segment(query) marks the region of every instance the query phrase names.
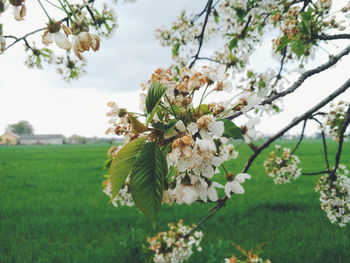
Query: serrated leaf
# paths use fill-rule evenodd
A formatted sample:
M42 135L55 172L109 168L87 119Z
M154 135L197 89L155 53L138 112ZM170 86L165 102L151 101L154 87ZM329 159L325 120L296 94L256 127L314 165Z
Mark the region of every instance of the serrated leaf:
M162 97L164 94L166 90L166 87L156 82L153 82L150 87L148 91L145 103L146 103L146 108L148 116L146 123L146 127L152 119L157 110L157 107L160 102Z
M140 138L136 139L129 142L121 149L113 159L111 166L109 170L109 174L111 179L112 187L112 198L117 194L123 185L126 179L134 167L137 158L140 152L146 141L145 136Z
M157 82L152 82L147 94L146 101L146 107L148 115L150 113L151 113L154 108L159 102L163 95L166 89L167 88Z
M162 199L164 185L164 181L167 174L167 162L159 146L154 142L148 142L143 147L136 161L135 166L130 175L130 188L135 205L144 213L147 218L154 222L156 219Z
M223 136L228 138L239 139L243 139L243 137L241 133L241 129L231 121L227 119L219 119L216 121L220 121L224 122L224 128L225 128Z

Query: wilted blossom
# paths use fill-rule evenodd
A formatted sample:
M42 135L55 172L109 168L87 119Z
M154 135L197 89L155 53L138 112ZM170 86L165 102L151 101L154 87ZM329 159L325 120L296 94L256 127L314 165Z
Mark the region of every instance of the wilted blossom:
M66 50L70 50L72 47L72 43L69 41L68 36L71 32L69 28L66 26L61 24L60 22L56 22L51 20L48 24L47 27L42 36L42 43L46 45L48 45L54 42L61 48ZM63 29L63 32L60 30Z
M73 50L75 54L79 59L83 59L81 53L85 52L90 50L90 48L94 51L95 51L99 50L100 46L100 39L98 35L91 34L88 32L80 32L75 38L74 42L73 43Z

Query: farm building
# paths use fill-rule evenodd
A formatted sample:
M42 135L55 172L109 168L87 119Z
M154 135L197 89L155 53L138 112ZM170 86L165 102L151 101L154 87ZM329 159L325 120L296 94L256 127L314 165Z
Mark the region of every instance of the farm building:
M23 145L44 144L59 145L63 144L64 139L63 135L57 134L51 134L35 135L31 135L27 134L29 135L21 135L19 140L19 144Z
M0 137L0 145L16 145L18 143L19 137L17 134L11 132L7 132L5 133L1 136Z

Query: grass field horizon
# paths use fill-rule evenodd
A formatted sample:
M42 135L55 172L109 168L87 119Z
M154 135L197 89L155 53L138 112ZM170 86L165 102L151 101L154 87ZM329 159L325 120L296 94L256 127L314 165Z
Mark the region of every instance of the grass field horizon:
M96 263L145 262L149 254L146 241L147 236L153 236L156 232L167 230L167 223L184 219L185 224L193 224L208 213L213 204L206 204L162 206L156 231L153 231L149 222L136 208L123 207L115 208L108 204L108 197L102 193L103 165L109 145L105 144L91 145L30 146L0 147L0 263L46 263L57 262ZM226 206L200 229L205 233L202 243L203 252L195 252L187 262L222 262L235 251L232 245L234 243L250 249L264 242L268 243L262 255L275 263L326 263L349 262L350 254L350 226L342 228L330 223L325 214L320 208L319 195L313 190L319 176L302 176L290 184L284 185L274 185L272 179L265 175L262 164L270 150L266 150L262 156L257 159L250 171L253 178L245 183L246 194L233 196ZM306 139L297 152L304 172L314 172L324 169L322 142L317 139ZM239 147L240 154L237 160L228 162L226 166L238 173L251 152L244 144ZM341 163L350 167L350 142L345 142ZM329 141L330 160L333 161L337 143ZM291 147L295 144L295 140L278 141L282 146Z

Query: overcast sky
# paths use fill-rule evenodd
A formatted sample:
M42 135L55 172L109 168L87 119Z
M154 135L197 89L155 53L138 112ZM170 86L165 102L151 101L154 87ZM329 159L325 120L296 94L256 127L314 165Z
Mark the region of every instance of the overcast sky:
M81 80L66 84L53 69L36 70L25 68L24 63L25 57L22 44L16 45L0 57L0 133L4 131L5 127L20 120L27 120L33 125L37 134L52 133L59 133L69 136L73 134L88 136L105 136L104 132L108 126L105 114L107 110L106 103L110 101L116 101L119 105L134 111L138 109L139 89L140 83L146 81L157 67L171 65L170 49L160 46L154 36L154 30L164 25L169 26L176 18L183 7L198 13L203 7L205 0L179 0L175 1L165 0L140 0L134 5L121 3L116 6L119 27L113 37L102 42L100 52L86 54L89 62L88 72ZM326 95L346 81L349 76L350 60L347 58L342 60L340 65L336 68L305 82L301 89L290 96L285 102L285 107L290 108L282 114L268 118L259 126L263 132L271 134L288 123L292 119L322 99ZM24 22L18 22L13 19L11 10L7 11L0 19L0 23L4 23L5 33L20 36L24 33L43 26L44 19L36 3L28 2L28 16ZM273 63L269 56L270 41L268 38L253 57L252 64L255 68L262 69L267 61ZM316 62L322 62L327 60L326 52L319 52ZM332 52L339 52L344 43L338 41L336 45L332 46ZM350 95L348 91L344 98L350 101ZM312 126L309 133L315 132L316 128Z

